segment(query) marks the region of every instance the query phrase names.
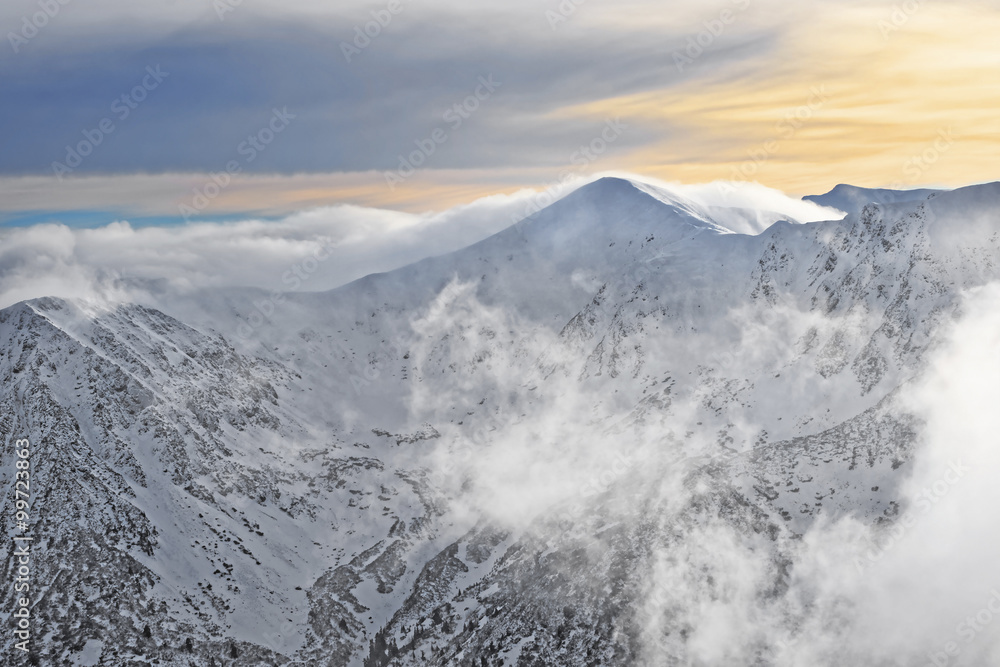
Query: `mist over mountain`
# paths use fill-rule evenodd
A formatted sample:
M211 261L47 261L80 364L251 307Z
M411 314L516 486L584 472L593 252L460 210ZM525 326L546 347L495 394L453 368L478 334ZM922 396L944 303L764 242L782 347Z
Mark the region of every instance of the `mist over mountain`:
M43 665L756 665L1000 665L1000 541L990 509L1000 501L1000 411L1000 183L952 190L875 191L846 185L799 201L753 187L675 186L609 176L586 184L513 225L497 222L525 205L528 195L474 208L478 228L437 248L400 241L396 267L381 273L324 278L317 252L360 231L347 218L332 232L320 218L289 223L273 232L284 253L267 264L268 285L245 278L254 271L221 240L220 263L186 275L197 245L178 230L172 254L120 275L97 275L105 260L79 254L85 235L145 247L133 229L62 231L55 243L24 231L8 238L48 249L64 271L49 291L28 259L5 262L3 295L32 294L0 309L0 416L3 420L4 515L14 535L16 439L31 440L32 658ZM217 232L252 250L270 231L249 224ZM3 561L8 582L17 578L17 545L9 539ZM9 634L0 649L5 665L26 661ZM463 211L437 218L441 238L460 228ZM18 594L7 586L0 616L11 627Z

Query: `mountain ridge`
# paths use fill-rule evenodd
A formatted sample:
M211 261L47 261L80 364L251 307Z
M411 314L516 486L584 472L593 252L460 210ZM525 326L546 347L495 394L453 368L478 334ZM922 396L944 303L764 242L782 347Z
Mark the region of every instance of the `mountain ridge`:
M880 536L899 515L922 426L897 396L920 376L945 327L959 315L963 291L998 280L1000 184L975 186L920 201L868 205L838 221L777 222L756 235L738 234L697 217L712 213L678 200L675 206L620 179L607 181L475 245L321 293L286 294L248 337L238 335L264 293L217 294L203 303L103 304L39 298L0 310L0 400L7 438L29 436L35 452L37 580L62 582L38 597L35 621L59 634L40 649L43 660L79 662L85 646L107 664L293 664L297 661L336 665L617 664L700 659L711 618L698 615L703 600L750 619L732 589L759 603L752 614L795 619L789 638L813 621L794 596L802 541L825 522L856 519ZM795 664L794 651L766 634L725 648L746 664ZM12 480L12 447L5 447L0 466ZM720 543L739 568L716 561ZM849 626L851 613L822 609ZM844 655L832 652L815 664L836 664ZM734 578L744 568L757 573L750 583ZM9 547L4 567L17 567Z

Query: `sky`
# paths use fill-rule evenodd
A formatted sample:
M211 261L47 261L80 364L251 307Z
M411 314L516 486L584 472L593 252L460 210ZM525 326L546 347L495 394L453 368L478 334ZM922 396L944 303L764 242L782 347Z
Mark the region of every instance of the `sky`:
M895 2L728 0L674 2L583 0L445 2L441 0L337 0L170 0L157 4L115 0L5 0L0 12L0 227L57 223L71 227L97 227L121 220L135 226L283 218L301 211L346 204L414 213L440 212L491 195L511 195L612 169L671 182L753 181L797 196L824 193L840 182L872 187L955 186L1000 179L994 156L999 133L999 2Z

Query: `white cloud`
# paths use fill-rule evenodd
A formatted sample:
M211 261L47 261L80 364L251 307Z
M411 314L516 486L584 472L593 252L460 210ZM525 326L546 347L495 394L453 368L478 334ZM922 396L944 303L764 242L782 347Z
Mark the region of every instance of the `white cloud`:
M423 258L461 249L501 230L533 208L532 204L542 199L535 190L523 190L511 195L494 195L438 213L414 214L349 205L339 205L297 212L275 222L256 219L225 223L197 222L184 225L134 228L124 219L96 229L74 229L57 223L0 231L0 308L21 300L45 296L123 298L131 288L155 286L183 291L202 288L247 287L287 291L319 291L331 289L372 273L392 270ZM782 216L804 221L829 218L829 210L761 186L742 184L730 189L721 184L691 185L661 184L672 191L709 208L734 230L753 234ZM330 253L304 281L288 274L298 263ZM777 213L750 215L724 207L753 207ZM573 189L558 185L550 190L554 198L564 196Z
M526 195L490 197L437 214L419 215L347 205L333 206L296 213L278 221L249 220L230 223L193 223L189 225L134 228L123 220L95 229L73 229L58 223L10 229L0 233L0 308L21 300L46 296L71 297L123 297L123 290L154 283L181 291L202 288L245 286L274 290L325 291L374 272L390 270L429 256L460 249L508 226L518 203ZM299 262L330 254L305 281L291 279L287 272Z
M792 197L778 190L753 182L714 181L709 183L691 184L668 182L642 177L641 180L658 186L696 203L716 214L721 213L720 209L735 209L751 214L774 213L769 222L782 218L802 223L844 218L844 212L832 208L820 206L812 202ZM735 231L739 233L759 233L763 228L745 220ZM719 222L736 222L731 216ZM757 222L765 221L766 216L760 218Z
M1000 417L996 409L1000 384L1000 285L994 284L969 293L964 305L965 315L947 331L921 379L904 390L898 405L923 419L909 475L902 488L901 512L889 529L879 530L850 518L831 524L820 522L807 533L793 567L793 588L789 597L802 603L796 625L773 629L785 641L778 665L837 664L834 655L843 657L847 646L864 664L967 665L995 664L1000 654L1000 575L995 567L1000 550L994 509L1000 504L1000 451L997 447Z

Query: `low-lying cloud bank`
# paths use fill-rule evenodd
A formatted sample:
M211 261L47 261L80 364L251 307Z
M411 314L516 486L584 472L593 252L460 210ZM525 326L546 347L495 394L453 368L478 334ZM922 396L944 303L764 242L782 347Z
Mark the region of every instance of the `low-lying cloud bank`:
M125 300L134 289L184 291L204 288L249 287L283 291L320 291L334 288L371 273L391 270L426 257L458 250L497 232L586 182L582 178L541 192L526 190L510 195L495 195L441 212L421 215L347 205L320 208L296 213L277 221L250 220L224 223L195 222L187 225L134 228L125 220L94 229L75 229L62 224L46 224L0 231L0 308L22 300L46 296L73 298ZM755 184L686 186L677 184L660 184L706 207L726 207L770 212L802 222L837 217L837 213ZM727 214L731 228L741 232L758 231L763 223L755 215ZM750 221L741 227L738 218Z

